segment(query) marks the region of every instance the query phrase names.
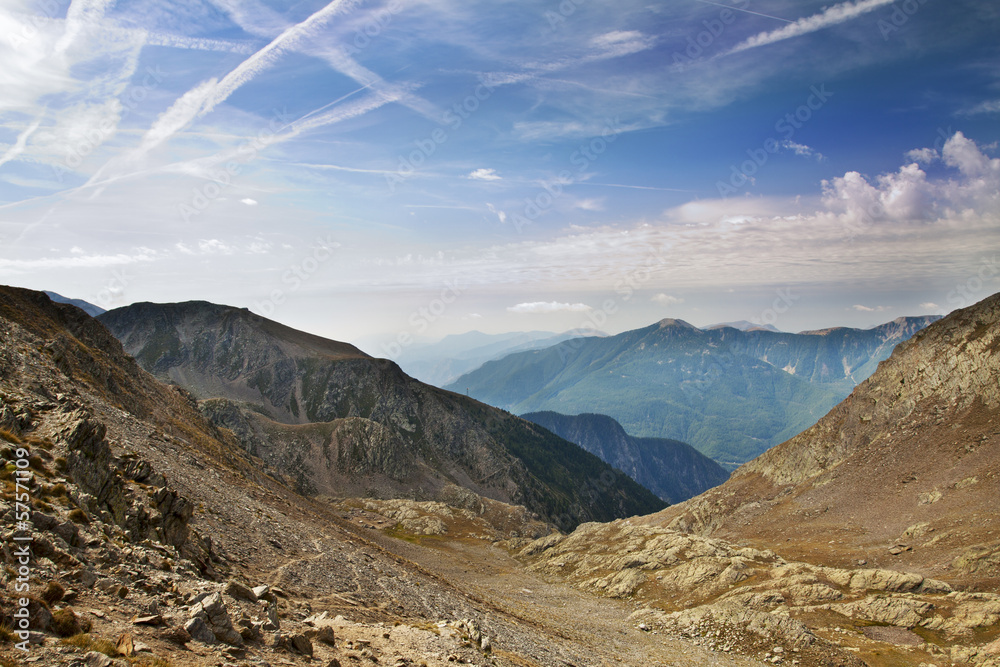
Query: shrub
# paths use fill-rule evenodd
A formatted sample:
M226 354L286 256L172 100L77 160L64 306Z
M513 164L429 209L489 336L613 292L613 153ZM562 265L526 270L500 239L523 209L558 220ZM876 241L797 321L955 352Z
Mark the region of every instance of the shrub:
M66 608L57 611L53 613L50 628L54 633L61 637L69 637L80 634L82 630L80 621L72 609Z
M64 457L59 457L55 458L54 462L56 470L61 473L65 473L68 468L68 460Z
M40 597L51 605L63 599L65 593L65 589L59 582L53 581L48 583L48 584Z
M89 518L85 512L81 508L77 508L70 511L68 515L70 520L76 523L81 524L89 524L90 522Z

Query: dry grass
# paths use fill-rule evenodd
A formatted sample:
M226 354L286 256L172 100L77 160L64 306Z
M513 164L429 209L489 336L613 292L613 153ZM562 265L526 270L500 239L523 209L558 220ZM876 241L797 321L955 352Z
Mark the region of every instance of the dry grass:
M81 624L80 620L72 609L66 608L52 613L51 630L61 637L70 637L78 635L84 630Z
M65 596L65 589L59 582L53 581L48 583L45 589L42 593L40 597L50 605L60 601Z
M90 522L89 518L85 512L81 509L77 508L70 511L68 515L69 519L74 522L80 524L89 524Z
M85 651L96 651L112 658L118 658L119 654L115 644L108 640L104 639L94 638L88 633L80 633L60 640L62 644L76 647Z
M0 438L8 442L15 444L22 444L22 440L15 434L9 430L5 428L0 428Z

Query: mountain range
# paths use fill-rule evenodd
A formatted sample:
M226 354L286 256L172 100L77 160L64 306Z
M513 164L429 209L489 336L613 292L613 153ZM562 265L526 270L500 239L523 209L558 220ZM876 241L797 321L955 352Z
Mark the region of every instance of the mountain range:
M1000 545L995 507L1000 458L1000 294L951 315L912 336L817 424L743 466L718 488L646 516L625 516L630 488L619 471L599 462L585 474L570 462L597 459L539 426L422 384L347 345L304 334L236 309L208 304L138 305L115 316L146 361L194 388L242 398L207 398L152 377L105 327L75 306L56 303L40 292L0 287L0 515L9 518L8 586L0 591L0 663L24 663L18 616L26 608L31 622L22 639L33 664L159 667L255 664L556 666L609 664L741 667L788 664L804 667L915 667L945 664L996 667L1000 657ZM509 461L508 478L539 511L505 503L464 487L461 440L449 451L422 449L402 463L413 475L391 477L393 456L365 458L384 438L322 439L333 452L351 441L369 466L332 468L322 446L310 451L315 465L298 476L292 429L323 430L327 422L311 422L305 403L315 415L344 405L375 424L384 417L444 436L458 427L479 444L475 453ZM607 416L541 415L568 435L625 448L622 467L647 461ZM566 499L568 485L580 489L578 521L599 511L606 493L619 518L556 531L549 499ZM31 538L27 598L14 592L17 543ZM280 429L257 440L222 423L232 413L234 426L261 418ZM367 402L366 378L379 383L393 403ZM295 388L298 418L287 394L270 390L283 382ZM496 421L491 444L480 434L484 415ZM311 397L316 373L328 378L320 400ZM299 364L315 369L309 383L297 374ZM336 496L308 486L328 482ZM548 481L533 475L540 468L553 471Z
M759 329L744 331L726 326L703 331L681 320L667 319L648 327L602 338L578 338L541 350L517 353L487 363L446 387L518 414L548 410L566 414L599 413L615 418L631 435L684 441L731 469L809 427L850 392L856 384L870 375L895 346L939 318L935 316L900 318L872 329L835 328L791 334Z
M456 485L492 499L523 505L541 517L568 528L582 522L647 513L665 506L656 496L580 448L524 420L461 395L425 385L405 375L394 362L372 358L351 345L304 333L240 309L201 302L174 304L139 303L107 312L98 318L144 369L163 381L177 384L193 395L212 422L237 434L249 454L262 458L269 468L289 477L301 492L334 497L357 496L438 498L445 488Z
M669 439L632 437L613 419L604 415L586 414L571 416L551 412L525 413L522 418L544 427L563 438L575 443L625 473L664 500L672 504L684 501L724 482L730 476L722 467L686 443Z

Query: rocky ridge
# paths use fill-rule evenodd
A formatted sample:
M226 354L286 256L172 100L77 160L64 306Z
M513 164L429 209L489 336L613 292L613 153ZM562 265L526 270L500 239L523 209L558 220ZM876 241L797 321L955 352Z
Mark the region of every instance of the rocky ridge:
M445 487L460 486L499 501L526 506L542 518L570 529L582 520L602 520L660 510L665 504L626 476L616 473L598 458L528 422L463 396L428 386L409 378L393 362L369 357L352 346L301 332L239 309L200 302L177 304L137 304L105 313L99 318L146 370L165 381L177 383L196 397L213 423L235 433L247 452L261 459L271 472L285 476L302 493L326 496L410 497L419 500L437 500Z
M898 347L876 372L816 425L737 470L725 484L697 498L643 520L693 533L758 544L778 545L790 556L840 565L860 559L886 567L907 569L989 590L1000 581L1000 530L996 523L995 506L1000 473L1000 293L935 323Z

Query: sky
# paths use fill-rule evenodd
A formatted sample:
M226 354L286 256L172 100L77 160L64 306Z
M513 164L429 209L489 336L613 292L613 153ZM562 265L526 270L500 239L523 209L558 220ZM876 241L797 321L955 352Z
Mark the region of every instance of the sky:
M265 2L258 0L3 0L0 20L0 283L55 291L108 309L136 302L204 300L244 307L300 329L365 345L381 357L450 333L588 329L617 333L673 316L700 326L743 319L791 331L841 325L867 328L903 315L944 314L1000 290L1000 4L982 1L644 0L412 0Z

